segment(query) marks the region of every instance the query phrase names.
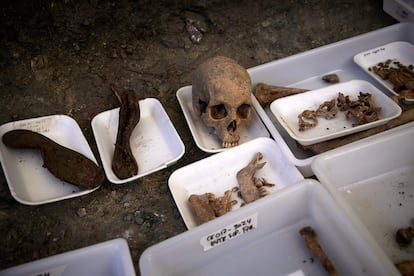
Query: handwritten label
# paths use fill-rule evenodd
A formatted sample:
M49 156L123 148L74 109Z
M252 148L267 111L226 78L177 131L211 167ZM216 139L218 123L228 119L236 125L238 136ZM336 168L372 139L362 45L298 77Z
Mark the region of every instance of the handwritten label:
M67 265L63 265L58 267L57 267L45 270L46 271L31 274L30 276L59 276L63 275L63 274L65 270Z
M229 241L253 230L257 228L258 214L256 213L254 214L216 231L210 234L205 236L200 239L200 243L203 247L205 251L209 250L215 247L225 243Z
M364 53L363 56L365 56L363 57L368 56L372 54L376 54L380 52L384 51L387 49L384 47L383 47L376 49L371 51L371 52Z
M47 118L48 119L34 121L22 122L16 122L15 124L15 128L18 129L27 129L36 132L41 133L45 133L50 131L50 129L51 119Z

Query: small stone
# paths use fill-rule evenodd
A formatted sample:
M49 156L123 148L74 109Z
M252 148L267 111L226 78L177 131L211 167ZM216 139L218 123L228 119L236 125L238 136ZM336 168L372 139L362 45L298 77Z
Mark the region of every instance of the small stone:
M322 77L322 81L323 80L328 83L339 83L340 81L339 76L335 74L327 74Z
M72 44L74 49L76 52L80 51L80 47L78 43L77 42L73 42L73 44Z
M77 211L77 215L80 217L85 217L87 215L86 208L82 207L83 208L79 208Z

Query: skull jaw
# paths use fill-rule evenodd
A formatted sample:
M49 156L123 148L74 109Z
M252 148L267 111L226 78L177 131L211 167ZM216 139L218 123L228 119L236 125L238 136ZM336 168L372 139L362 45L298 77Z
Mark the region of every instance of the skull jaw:
M221 147L222 146L224 148L229 148L237 146L239 142L240 138L239 134L238 133L226 132L220 132L222 133L217 133L217 136L221 139L222 143Z

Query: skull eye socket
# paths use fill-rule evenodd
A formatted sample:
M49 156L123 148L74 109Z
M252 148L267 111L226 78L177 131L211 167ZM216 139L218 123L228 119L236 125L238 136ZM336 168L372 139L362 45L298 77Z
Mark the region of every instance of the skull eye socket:
M198 101L200 113L205 113L208 105L207 103L199 99L199 101Z
M237 112L238 116L243 119L249 118L248 117L250 113L250 105L246 104L242 104L242 105L238 107Z
M210 114L212 118L217 120L225 118L227 115L227 111L224 105L223 104L219 104L219 105L212 106L210 109Z

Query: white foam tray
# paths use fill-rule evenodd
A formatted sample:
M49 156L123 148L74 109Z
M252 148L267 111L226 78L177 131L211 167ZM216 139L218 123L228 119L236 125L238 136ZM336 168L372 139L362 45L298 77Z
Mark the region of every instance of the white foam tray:
M392 261L397 262L414 258L414 247L400 248L395 240L395 234L398 228L408 227L414 216L414 122L349 145L322 154L313 161L312 168L320 181L344 209L354 223L361 226L368 235L372 236Z
M316 230L319 242L336 267L340 275L398 275L394 265L386 258L376 253L375 249L361 237L335 202L317 181L307 179L262 199L249 204L227 215L183 233L150 247L144 251L139 260L140 271L142 276L163 275L275 275L322 275L326 273L315 256L307 248L303 239L298 232L302 227L310 225Z
M304 88L312 90L321 88L330 85L321 80L322 76L329 73L336 73L342 82L357 79L369 81L375 86L387 95L392 95L389 91L363 71L353 60L354 55L381 45L396 41L406 41L414 44L414 24L410 23L399 23L394 25L357 36L307 51L248 69L250 75L252 80L253 86L260 82L282 86ZM253 103L257 113L263 121L272 136L276 140L289 161L296 165L306 177L313 175L311 164L315 156L300 149L296 143L277 121L269 107L263 108L254 97Z
M369 82L360 80L354 80L345 82L295 95L278 99L271 103L270 108L273 113L280 123L293 139L304 145L308 145L336 138L354 133L384 124L390 120L398 117L401 113L401 109L398 105ZM303 131L299 131L298 116L305 110L317 110L320 105L326 101L337 99L339 91L353 100L357 100L360 92L371 94L374 106L382 108L378 120L358 126L353 126L354 120L346 119L346 112L338 111L337 115L333 118L328 120L318 115L318 124L314 127Z
M236 147L201 160L176 170L170 177L168 181L170 190L187 228L191 229L198 225L197 220L187 198L192 194L203 194L209 192L213 193L217 196L223 196L225 191L239 186L236 176L237 172L247 165L254 157L258 151L263 154L263 161L267 162L265 166L256 172L255 177L262 178L276 185L273 187L266 187L269 193L273 193L297 182L303 180L303 176L295 166L286 160L275 141L269 138L258 138ZM233 206L232 210L237 210L242 202L235 193L232 198L238 201L237 205Z
M177 162L183 155L186 150L182 141L164 109L159 101L153 98L148 98L139 101L141 114L140 120L131 135L130 141L132 152L138 164L138 174L126 179L119 179L114 173L112 169L112 162L118 128L119 118L119 108L106 111L96 115L92 121L92 128L103 165L108 180L115 184L121 184L132 181L165 168Z
M90 275L109 276L132 276L136 275L127 242L123 239L119 238L100 243L90 246L49 257L13 267L0 271L0 276L19 276L28 275L70 276Z
M394 95L400 95L393 90L393 85L389 80L384 80L372 71L368 69L375 66L380 62L384 62L388 60L397 61L406 66L414 65L414 45L408 42L404 41L396 41L385 45L381 45L372 49L358 54L354 56L354 61L367 73L386 88ZM409 98L404 100L409 103L414 103L414 99Z
M99 188L89 189L82 188L63 181L54 176L49 170L43 167L43 160L39 150L31 149L15 149L9 148L0 141L0 154L2 167L12 196L20 203L30 205L38 205L75 197L87 194ZM83 134L75 120L65 115L54 115L17 121L4 124L0 127L0 138L7 132L16 129L28 129L40 133L61 145L79 152L96 163L97 162Z
M177 92L176 95L196 144L200 149L206 152L214 153L226 150L227 148L223 148L220 140L214 132L214 129L208 127L202 122L201 118L194 113L192 106L192 86L181 87ZM241 130L239 145L259 137L267 137L271 136L263 123L255 112L252 112L252 120L250 124Z

